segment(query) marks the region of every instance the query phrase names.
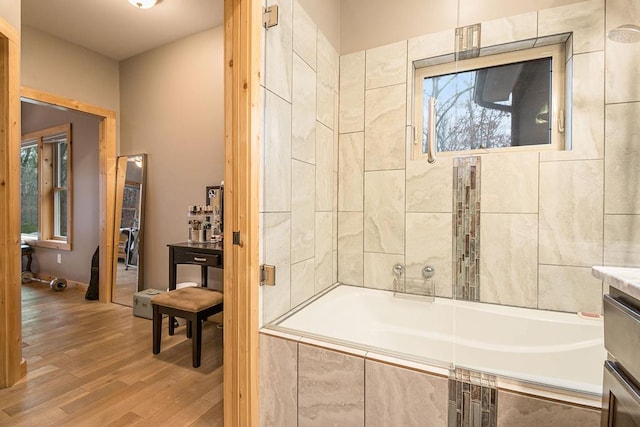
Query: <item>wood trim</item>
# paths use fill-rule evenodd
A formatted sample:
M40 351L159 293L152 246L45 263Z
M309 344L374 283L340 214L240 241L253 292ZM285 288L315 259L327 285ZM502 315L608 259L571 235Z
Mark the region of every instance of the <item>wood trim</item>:
M21 96L37 102L34 103L41 103L61 106L70 109L88 113L105 118L115 119L116 115L115 111L106 109L85 103L79 101L61 97L50 93L23 86L21 89Z
M1 17L0 18L0 33L2 36L2 38L6 38L15 43L19 43L20 38L19 37L19 33L14 27Z
M8 387L16 383L26 373L26 362L22 359L21 322L21 290L20 209L20 149L21 139L20 135L19 66L19 41L17 31L0 17L0 89L3 95L0 101L0 388Z
M111 302L114 261L113 254L114 224L115 190L116 135L116 115L114 111L105 109L31 88L21 87L20 96L28 102L53 105L69 109L92 114L100 117L98 150L99 150L99 242L100 247L99 260L100 269L99 274L99 289L100 301L106 303Z
M224 280L225 301L224 320L224 426L258 426L258 245L259 241L258 224L259 205L258 182L260 160L259 129L262 123L260 111L260 84L259 79L261 47L261 2L257 0L225 0L225 195L224 214L225 228L224 249L225 253ZM234 231L240 233L240 245L232 245L232 235Z
M112 299L113 284L115 261L113 255L114 251L113 244L115 236L115 192L116 170L116 119L114 112L113 116L106 117L100 122L99 133L99 168L100 172L99 185L100 212L99 225L99 240L100 244L99 259L99 265L106 268L99 268L99 300L104 303L110 303Z

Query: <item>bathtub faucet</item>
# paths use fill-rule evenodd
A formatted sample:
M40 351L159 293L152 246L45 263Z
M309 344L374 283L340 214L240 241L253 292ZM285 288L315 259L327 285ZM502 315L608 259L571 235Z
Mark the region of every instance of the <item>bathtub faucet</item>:
M405 269L404 265L400 264L395 264L393 268L394 279L393 282L393 289L394 293L399 292L404 292L404 282L403 277Z
M426 265L421 272L423 277L413 279L406 277L406 267L401 264L395 264L392 269L394 277L393 282L393 288L394 296L399 297L418 297L422 299L426 299L432 302L435 296L435 282L433 278L435 271L434 267L430 265Z

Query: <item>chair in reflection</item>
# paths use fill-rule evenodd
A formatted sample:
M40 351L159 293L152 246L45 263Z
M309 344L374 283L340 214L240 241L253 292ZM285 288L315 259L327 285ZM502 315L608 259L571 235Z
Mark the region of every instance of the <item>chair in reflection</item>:
M138 232L136 229L128 228L120 228L120 237L118 247L118 259L123 259L125 266L126 271L130 267L137 268L137 242Z

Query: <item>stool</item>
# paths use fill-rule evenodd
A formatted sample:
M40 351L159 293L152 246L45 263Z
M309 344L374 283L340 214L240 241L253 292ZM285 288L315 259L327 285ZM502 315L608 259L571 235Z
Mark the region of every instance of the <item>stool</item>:
M24 272L32 272L31 269L33 251L32 247L26 244L21 244L21 251L22 257L27 257L27 261L25 269L21 270Z
M201 357L202 321L211 316L223 310L223 294L217 291L200 287L186 287L155 296L151 299L153 324L153 354L159 354L161 345L162 313L169 316L169 335L174 335L174 327L171 316L184 318L187 322L187 337L192 339L192 363L194 368L200 367ZM195 335L192 337L192 330L195 323Z

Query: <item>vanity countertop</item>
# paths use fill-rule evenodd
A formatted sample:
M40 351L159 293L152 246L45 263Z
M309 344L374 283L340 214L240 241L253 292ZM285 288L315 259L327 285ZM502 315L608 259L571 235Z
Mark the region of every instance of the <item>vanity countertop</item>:
M602 279L604 283L621 291L639 300L640 300L640 268L620 267L594 266L592 269L592 275L597 278Z

